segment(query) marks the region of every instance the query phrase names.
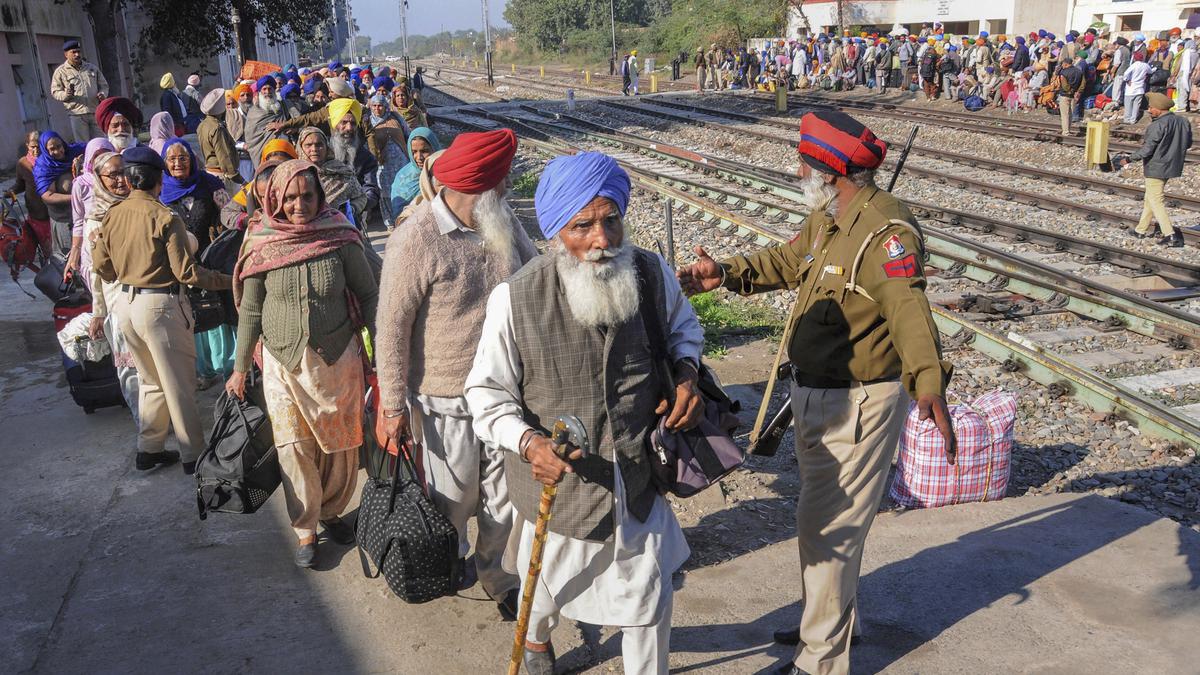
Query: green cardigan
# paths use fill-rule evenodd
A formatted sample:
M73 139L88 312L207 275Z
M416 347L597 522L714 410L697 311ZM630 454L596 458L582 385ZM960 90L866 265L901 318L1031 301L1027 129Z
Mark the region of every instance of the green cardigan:
M363 318L373 335L378 295L378 285L361 246L348 244L331 253L304 262L244 278L239 317L235 370L249 372L255 345L261 336L265 348L286 368L293 371L301 360L305 346L310 346L328 364L335 364L355 334L350 318L346 295L347 289L357 298Z

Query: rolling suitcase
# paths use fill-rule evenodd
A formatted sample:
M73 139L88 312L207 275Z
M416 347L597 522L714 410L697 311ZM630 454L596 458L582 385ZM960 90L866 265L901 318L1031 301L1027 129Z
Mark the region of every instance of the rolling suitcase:
M111 354L98 361L75 361L63 354L62 359L67 381L73 400L84 410L85 414L91 414L100 408L126 405Z

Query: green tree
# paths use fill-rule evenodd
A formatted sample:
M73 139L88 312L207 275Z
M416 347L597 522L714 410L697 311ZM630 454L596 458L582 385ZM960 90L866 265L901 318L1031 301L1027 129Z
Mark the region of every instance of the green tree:
M239 40L245 57L249 59L256 57L255 28L261 26L269 43L281 42L294 37L300 40L311 40L316 27L330 16L331 8L328 2L312 0L123 0L128 4L137 6L150 18L150 27L143 35L152 51L175 54L183 58L201 58L211 56L233 46L235 38ZM231 16L236 7L241 21L239 34L235 36Z

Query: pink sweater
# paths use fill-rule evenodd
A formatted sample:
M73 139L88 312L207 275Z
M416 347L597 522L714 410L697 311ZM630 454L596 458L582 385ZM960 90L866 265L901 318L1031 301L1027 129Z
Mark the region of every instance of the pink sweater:
M376 358L383 408L391 410L403 408L411 393L453 398L462 395L465 379L471 368L482 329L487 299L491 291L537 253L521 225L515 225L516 256L497 256L482 246L482 237L472 232L449 228L451 215L440 198L421 204L387 239L376 322ZM444 227L440 228L434 209L441 210Z

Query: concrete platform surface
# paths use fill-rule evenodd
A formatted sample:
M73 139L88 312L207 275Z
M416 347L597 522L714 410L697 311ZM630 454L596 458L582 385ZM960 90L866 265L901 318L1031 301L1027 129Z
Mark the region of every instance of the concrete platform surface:
M45 299L32 300L0 281L0 420L0 467L5 483L0 518L0 672L85 673L501 673L513 632L477 586L458 597L412 607L391 596L383 581L365 579L353 548L322 544L319 571L298 570L291 562L294 542L279 495L255 516L212 515L205 523L197 519L193 484L177 467L144 473L133 470L134 434L129 412L117 407L86 416L68 399ZM854 653L854 672L1196 672L1200 666L1200 536L1139 509L1093 496L1031 498L880 516L868 542L860 596L868 638ZM677 673L752 673L787 662L791 650L769 644L772 629L798 620L798 565L791 531L764 537L762 546L719 566L690 568L678 578L671 665ZM613 630L563 623L555 635L563 667L573 672L620 672L619 637ZM216 392L202 396L206 417Z

